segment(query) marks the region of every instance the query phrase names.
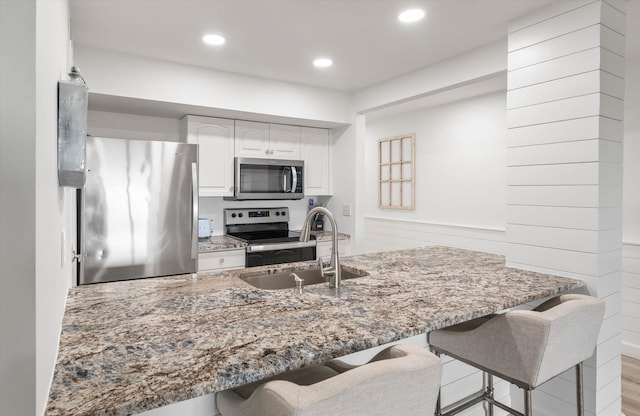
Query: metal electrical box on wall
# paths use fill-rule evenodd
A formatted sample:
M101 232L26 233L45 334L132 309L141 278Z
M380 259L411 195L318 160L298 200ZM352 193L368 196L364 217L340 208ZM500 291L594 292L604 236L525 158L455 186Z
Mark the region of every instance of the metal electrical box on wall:
M77 67L73 66L69 74L69 81L58 81L58 170L59 186L82 188L85 182L85 168L88 98L88 89Z

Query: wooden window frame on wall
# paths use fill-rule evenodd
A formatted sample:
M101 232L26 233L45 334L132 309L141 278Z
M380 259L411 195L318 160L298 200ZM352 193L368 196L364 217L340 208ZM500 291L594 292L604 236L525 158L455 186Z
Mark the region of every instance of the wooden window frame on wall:
M383 209L390 209L415 210L415 133L410 133L387 138L379 139L378 148L379 163L378 164L378 206ZM394 196L394 191L399 195ZM404 148L408 145L409 149ZM404 195L408 192L410 195Z

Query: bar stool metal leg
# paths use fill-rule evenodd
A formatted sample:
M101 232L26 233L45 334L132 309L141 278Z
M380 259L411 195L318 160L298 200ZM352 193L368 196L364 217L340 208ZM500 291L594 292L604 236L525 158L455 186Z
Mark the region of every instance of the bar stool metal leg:
M489 416L493 416L494 412L493 411L493 405L492 401L494 398L494 396L493 375L485 372L484 374L486 374L487 378L487 386L486 393L487 397L491 399L492 400L486 401L487 408L487 412L485 413Z
M441 389L439 389L436 403L435 416L442 416L441 399ZM441 358L441 354L438 352L430 348L431 352L437 356L439 358Z
M527 416L532 416L532 405L531 394L531 390L525 388L524 393L524 415Z
M583 380L583 371L582 362L581 362L575 366L576 372L576 383L577 405L577 416L583 416L584 412Z

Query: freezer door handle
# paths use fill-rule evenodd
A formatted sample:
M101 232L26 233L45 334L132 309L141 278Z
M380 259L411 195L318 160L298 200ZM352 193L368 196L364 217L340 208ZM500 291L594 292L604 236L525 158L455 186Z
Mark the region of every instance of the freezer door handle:
M192 232L191 239L192 237L191 258L193 259L197 259L198 251L198 211L199 213L198 204L198 182L197 163L192 163L191 168L192 166Z

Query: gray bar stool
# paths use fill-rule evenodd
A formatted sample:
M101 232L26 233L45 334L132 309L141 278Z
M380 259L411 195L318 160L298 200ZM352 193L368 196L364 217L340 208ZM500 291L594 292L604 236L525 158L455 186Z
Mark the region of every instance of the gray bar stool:
M392 415L415 416L433 416L440 386L442 366L440 359L425 349L411 345L396 345L382 351L366 364L359 366L352 366L336 361L287 373L265 380L218 393L217 406L222 416L317 416L321 415L334 416L385 416Z
M497 376L514 384L524 390L524 416L532 416L531 391L545 382L573 367L576 371L577 397L577 414L583 416L582 362L593 355L605 311L604 301L589 296L574 294L567 294L548 300L533 310L517 310L481 318L429 333L428 338L431 350L437 355L444 354L482 370L486 374L487 383L485 389L458 402L443 410L438 399L436 416L450 416L483 401L488 402L488 414L493 416L493 405L518 416L523 414L495 400L493 393L493 376Z

